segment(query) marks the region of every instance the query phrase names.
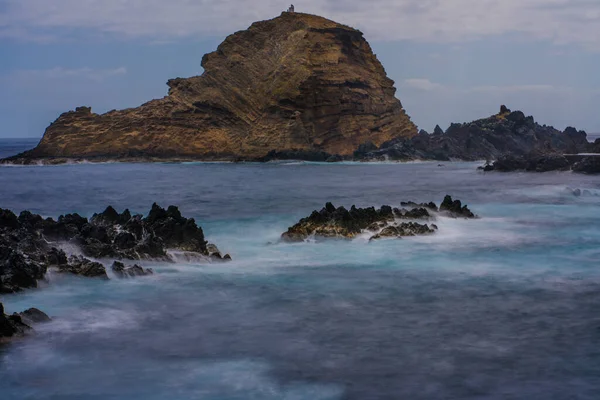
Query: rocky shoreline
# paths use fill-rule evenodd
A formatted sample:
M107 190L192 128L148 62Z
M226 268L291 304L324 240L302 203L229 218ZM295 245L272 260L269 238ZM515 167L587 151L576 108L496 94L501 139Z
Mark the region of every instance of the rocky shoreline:
M532 154L525 156L515 156L509 155L501 157L492 163L485 164L478 169L488 172L496 171L497 172L513 172L517 171L534 172L569 171L585 174L600 174L600 154L596 155L575 155L567 156L560 154L549 154Z
M0 295L11 294L38 287L38 282L43 280L50 269L58 273L70 274L88 278L109 280L105 265L98 260L112 262L111 270L117 278L130 278L154 274L153 270L127 261L154 261L175 262L168 251L175 250L182 252L190 259L200 259L210 262L225 262L232 259L228 254L222 255L216 246L206 241L202 230L193 219L183 217L177 207L171 206L166 209L154 204L147 216L133 215L127 209L120 214L112 206L88 219L77 214L62 215L56 220L24 211L17 216L11 210L0 209ZM21 314L5 315L3 307L0 303L0 341L22 336L31 331L31 324L49 321L47 316L37 309L28 310ZM66 254L64 247L77 249L81 254Z
M280 238L285 242L302 242L313 237L318 239L329 238L336 238L351 239L363 234L368 234L371 240L376 240L384 238L398 238L434 234L438 229L437 225L428 222L435 221L437 216L444 216L452 218L460 218L473 219L478 217L470 209L459 200L453 200L451 196L446 196L439 207L434 203L419 204L412 202L401 202L401 208L384 205L378 209L374 207L366 208L357 208L353 206L348 210L343 207L336 207L331 203L327 203L325 207L319 211L314 210L310 216L302 219L296 224L288 229Z
M127 209L120 214L112 206L88 219L77 214L62 215L57 220L46 218L24 211L18 216L11 211L0 209L0 293L14 293L24 289L37 287L37 282L43 279L48 269L53 268L60 273L67 273L88 277L108 279L104 265L94 260L108 260L113 262L113 271L122 276L137 276L151 274L151 270L147 270L137 265L125 265L120 261L174 261L168 250L177 250L192 256L214 261L226 261L232 258L228 255L222 255L216 246L208 243L201 228L197 226L194 220L183 217L177 207L171 206L166 209L154 204L147 216L133 215ZM68 256L63 249L65 245L78 249L81 253Z

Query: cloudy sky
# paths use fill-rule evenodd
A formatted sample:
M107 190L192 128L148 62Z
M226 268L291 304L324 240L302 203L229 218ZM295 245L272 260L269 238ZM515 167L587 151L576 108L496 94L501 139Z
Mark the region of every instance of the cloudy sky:
M592 132L600 132L600 0L306 0L295 4L298 11L319 14L362 30L398 88L398 96L411 117L422 128L431 131L436 123L445 128L452 122L467 121L496 113L501 103L535 116L537 121L562 129L569 125ZM136 106L150 99L165 96L167 78L200 75L202 55L215 49L227 34L247 28L253 21L275 17L290 4L280 1L266 0L33 0L0 0L0 137L40 137L46 126L62 112L80 105L89 105L97 112Z

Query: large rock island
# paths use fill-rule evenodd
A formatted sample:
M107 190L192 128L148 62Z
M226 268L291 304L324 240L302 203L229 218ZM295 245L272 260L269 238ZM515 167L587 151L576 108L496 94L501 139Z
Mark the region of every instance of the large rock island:
M59 162L75 159L101 160L152 159L243 160L264 158L270 151L280 154L299 152L351 156L358 147L367 142L378 146L393 139L417 135L417 130L395 95L396 89L360 31L317 16L298 13L283 13L279 18L255 23L247 30L230 35L215 51L204 56L202 62L204 72L200 77L170 79L168 96L135 108L99 114L93 113L90 107L81 107L63 114L47 128L42 140L36 148L7 160L14 163Z

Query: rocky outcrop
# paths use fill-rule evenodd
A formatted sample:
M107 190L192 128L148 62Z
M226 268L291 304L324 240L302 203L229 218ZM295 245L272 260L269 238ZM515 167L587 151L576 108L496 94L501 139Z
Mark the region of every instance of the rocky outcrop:
M350 156L358 146L368 141L378 145L396 138L414 136L418 132L395 95L396 89L360 31L317 16L299 13L284 13L278 18L254 23L249 29L228 36L215 52L205 55L202 60L203 74L192 78L168 80L169 95L136 108L97 114L88 107L81 107L63 114L47 128L43 138L36 148L13 158L8 162L27 163L42 159L46 162L61 162L68 159L104 160L109 159L180 159L223 160L256 159L266 156L271 150L282 153L298 151L300 155L324 153Z
M121 262L115 261L111 268L117 277L122 278L129 278L133 277L151 275L153 274L153 270L149 268L145 269L137 264L131 266L127 266Z
M476 218L476 215L469 209L467 205L463 206L461 200L453 200L451 196L447 195L444 199L440 206L439 210L445 214L453 218L458 218L460 217L465 218Z
M401 208L394 208L385 205L378 209L372 208L357 208L353 206L348 210L343 207L335 207L332 203L328 203L321 211L315 211L308 217L301 220L282 234L282 240L288 242L301 242L311 237L320 238L343 238L350 239L364 233L371 235L371 240L379 239L387 237L400 237L432 234L439 228L435 225L424 224L414 221L431 221L439 214L455 218L477 218L472 212L458 200L455 201L447 195L439 209L435 203L419 204L412 202L401 202ZM405 220L414 220L409 222Z
M115 209L109 206L105 211L88 219L77 214L69 214L61 216L56 220L50 218L44 219L27 211L22 212L18 217L9 210L0 209L0 293L13 293L24 289L37 287L38 281L43 279L49 267L63 273L68 273L86 277L109 279L105 268L101 263L85 258L123 260L151 260L174 261L168 250L176 250L189 253L208 260L225 261L232 259L229 255L223 255L216 247L206 241L202 230L193 219L183 217L177 207L172 206L164 209L155 203L147 216L133 215L127 210L119 214ZM69 257L59 248L65 244L74 245L82 254ZM140 275L138 268L129 269L125 268L121 271L114 271L132 276ZM149 271L140 267L145 273Z
M34 308L27 310L23 313L8 315L4 314L4 307L2 303L0 303L0 343L1 343L14 338L23 336L32 330L32 325L49 322L50 318L45 314L39 310Z
M533 116L527 116L521 111L512 112L503 105L499 113L490 117L467 123L453 124L444 132L437 125L433 135L423 131L413 138L399 138L383 144L378 149L358 152L355 157L364 160L381 160L385 159L398 160L448 160L457 159L470 161L483 160L496 160L503 156L520 157L531 154L566 153L574 154L588 151L592 151L585 132L570 127L562 132L552 127L535 123Z
M99 278L107 280L109 279L107 275L105 267L101 263L92 261L80 256L71 256L66 264L58 265L58 271L62 273L68 273L90 278Z
M479 168L486 172L496 171L499 172L512 172L516 171L539 172L562 171L571 171L579 173L592 174L596 174L600 173L600 154L597 156L579 156L575 155L565 156L561 154L546 154L542 155L536 154L532 154L527 156L513 156L509 155L501 157L492 163L489 163Z
M600 156L593 156L591 157L586 157L577 162L572 165L572 169L574 172L588 174L600 174Z

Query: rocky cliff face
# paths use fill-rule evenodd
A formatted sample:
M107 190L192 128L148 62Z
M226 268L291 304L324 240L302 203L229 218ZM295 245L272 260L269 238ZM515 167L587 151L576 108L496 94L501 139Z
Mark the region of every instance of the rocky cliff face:
M63 114L49 127L37 148L20 156L19 160L53 158L117 158L140 157L215 159L251 159L265 156L269 151L303 150L350 156L359 145L369 142L379 145L394 138L415 136L417 131L395 96L395 88L360 31L317 16L297 13L283 13L279 18L255 23L249 29L231 35L212 53L205 55L202 62L204 73L198 77L170 79L168 96L147 103L137 108L109 112L98 116L85 106Z

